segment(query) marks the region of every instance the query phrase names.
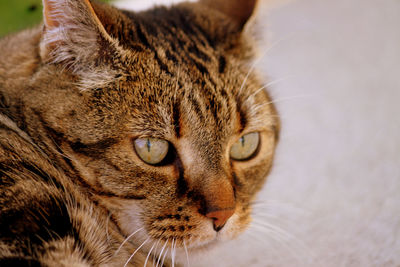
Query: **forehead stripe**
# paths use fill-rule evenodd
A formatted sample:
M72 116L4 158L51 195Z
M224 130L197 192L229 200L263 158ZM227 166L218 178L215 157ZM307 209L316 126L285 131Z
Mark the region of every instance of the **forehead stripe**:
M179 138L181 137L181 120L180 107L180 103L177 101L175 101L173 107L173 123L176 137Z

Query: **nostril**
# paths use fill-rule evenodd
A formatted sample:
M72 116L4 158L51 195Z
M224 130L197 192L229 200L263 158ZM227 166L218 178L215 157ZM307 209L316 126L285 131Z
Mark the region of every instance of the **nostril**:
M207 217L213 220L213 222L214 230L218 232L219 231L223 228L227 221L234 213L234 209L230 208L232 209L216 210L206 213L206 217Z
M213 223L213 227L216 232L219 232L225 225L225 224L217 226L214 221Z

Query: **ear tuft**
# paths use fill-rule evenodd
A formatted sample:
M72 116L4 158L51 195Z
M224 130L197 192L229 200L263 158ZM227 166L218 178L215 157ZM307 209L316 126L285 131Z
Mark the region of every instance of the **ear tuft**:
M117 45L117 41L109 36L97 16L89 0L43 0L44 29L40 49L40 53L44 62L51 64L60 64L64 67L80 77L81 83L83 88L94 87L101 87L107 79L109 82L116 73L109 68L106 64L98 64L105 60L100 57L101 54L104 57L105 52L111 52L116 50Z
M255 11L257 3L257 0L200 0L200 2L210 7L223 13L232 19L239 27L243 28Z

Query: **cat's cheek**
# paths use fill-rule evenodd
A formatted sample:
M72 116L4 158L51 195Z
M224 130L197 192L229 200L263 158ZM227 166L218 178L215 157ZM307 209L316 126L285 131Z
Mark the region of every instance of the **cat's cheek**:
M133 238L130 241L134 243L139 243L136 241L143 240L147 239L147 235L144 224L140 218L143 213L143 209L136 203L132 202L130 205L125 203L119 207L119 211L115 212L116 216L115 216L122 233L127 237L130 236Z

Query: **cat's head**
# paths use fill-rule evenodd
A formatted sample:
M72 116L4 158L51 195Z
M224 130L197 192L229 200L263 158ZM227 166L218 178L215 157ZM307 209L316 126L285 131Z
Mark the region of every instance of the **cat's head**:
M36 75L31 91L42 100L33 102L36 112L46 124L46 128L79 175L75 182L87 187L99 204L109 209L111 218L127 236L137 231L130 241L140 243L147 240L145 247L158 243L160 249L165 242L194 251L234 237L244 231L250 222L251 204L263 184L270 169L278 134L279 126L275 110L262 84L252 70L252 47L246 35L247 23L255 9L256 0L204 0L197 3L185 3L168 8L160 7L140 13L121 11L102 4L91 3L87 0L44 0L44 25L40 53L43 65Z

